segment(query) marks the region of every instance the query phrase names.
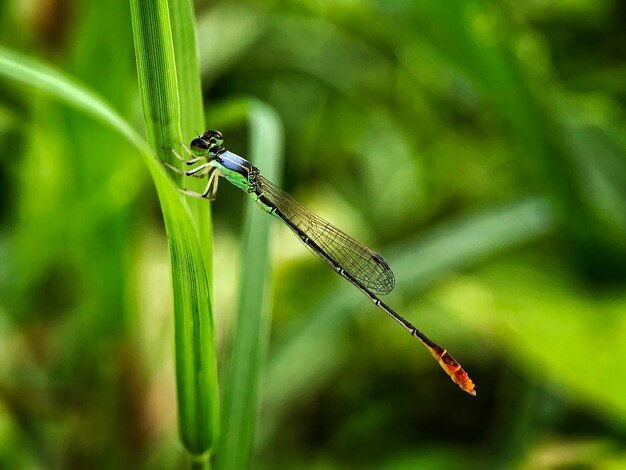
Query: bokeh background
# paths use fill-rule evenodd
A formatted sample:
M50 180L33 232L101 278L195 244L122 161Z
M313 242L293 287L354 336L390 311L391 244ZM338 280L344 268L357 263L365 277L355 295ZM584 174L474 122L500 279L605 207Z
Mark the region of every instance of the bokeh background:
M305 1L197 2L197 12L207 124L225 131L227 148L246 156L248 132L225 117L241 99L256 98L276 110L285 128L284 188L321 215L384 255L396 272L397 288L385 300L458 358L477 384L478 398L472 399L451 383L422 347L307 251L278 221L273 228L273 323L253 468L318 469L351 468L626 468L626 139L624 135L626 88L626 4L617 0ZM0 81L0 468L186 468L186 459L177 440L170 282L166 238L154 189L140 158L124 140L98 123L36 94ZM143 131L127 2L1 0L0 41L4 45L47 61L93 88ZM239 259L242 209L250 200L224 182L213 207L215 222L214 268L217 336L220 358L227 358L239 276L246 261Z

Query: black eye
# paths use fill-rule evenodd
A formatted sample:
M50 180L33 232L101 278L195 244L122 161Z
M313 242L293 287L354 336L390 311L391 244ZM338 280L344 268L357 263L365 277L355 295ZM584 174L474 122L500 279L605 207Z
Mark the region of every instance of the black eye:
M221 132L217 130L209 130L208 133L209 133L214 137L217 139L223 139L223 136Z
M217 130L207 130L209 131L205 132L202 138L210 142L220 145L223 143L223 136L221 132Z
M209 143L202 138L194 138L190 144L191 151L194 155L201 156L206 155L209 148Z

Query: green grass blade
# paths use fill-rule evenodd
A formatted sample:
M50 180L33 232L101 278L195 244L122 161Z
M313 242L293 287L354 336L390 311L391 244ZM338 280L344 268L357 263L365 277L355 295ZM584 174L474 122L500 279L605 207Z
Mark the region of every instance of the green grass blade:
M0 76L62 102L98 120L118 132L136 147L150 171L158 192L170 244L174 289L175 314L180 318L190 317L188 323L181 321L183 327L191 327L193 331L183 330L185 337L197 341L187 346L189 350L200 349L207 344L204 355L197 358L197 363L188 362L198 367L198 374L187 371L192 378L185 377L179 402L186 400L182 406L186 418L184 431L181 417L181 434L189 447L194 446L199 454L211 448L217 435L217 383L210 303L207 275L199 242L188 210L168 177L147 144L127 122L101 98L74 79L39 61L0 47ZM201 404L195 406L189 395L193 398L198 397ZM189 430L198 428L198 437L194 436Z
M219 432L218 385L214 337L212 305L207 274L195 231L192 226L180 226L177 220L171 220L166 216L166 222L173 273L177 386L180 436L185 447L193 456L208 455L215 446ZM180 151L181 133L178 88L168 5L166 1L131 0L131 14L135 44L140 88L148 138L152 147L166 159L173 160L167 149L175 147Z
M169 5L173 43L176 61L178 92L180 103L180 124L183 136L187 138L195 132L202 132L204 128L204 114L199 69L198 48L193 5L190 0L170 0Z
M199 55L193 4L191 0L170 0L169 5L177 74L178 92L180 103L180 124L184 143L188 143L191 139L205 130L205 117L199 68ZM188 201L197 224L199 235L205 256L206 266L212 266L212 217L211 204L204 200L190 199ZM203 181L201 186L196 189L204 190Z
M57 100L97 120L118 132L140 150L151 170L155 164L151 151L143 139L108 103L95 93L73 78L53 68L38 60L0 46L0 76Z
M180 107L174 55L167 1L147 2L139 0L130 1L138 73L140 93L148 140L151 145L164 160L176 162L169 149L176 147L180 152L181 133L180 124Z
M249 468L258 412L260 380L265 369L271 319L270 304L270 284L269 235L270 225L276 222L257 206L246 200L245 223L242 254L244 269L240 287L239 308L233 329L232 350L225 375L226 379L223 391L222 419L224 428L217 458L217 467L223 470ZM278 114L266 105L253 101L249 107L250 137L251 147L250 160L261 169L263 175L273 181L279 182L282 165L283 130Z

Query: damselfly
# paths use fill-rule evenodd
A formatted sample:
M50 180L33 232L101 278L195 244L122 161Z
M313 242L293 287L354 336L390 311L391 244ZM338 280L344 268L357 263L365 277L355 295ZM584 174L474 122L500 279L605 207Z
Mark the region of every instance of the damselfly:
M186 194L198 198L215 199L219 177L223 177L235 186L249 194L263 210L284 222L298 238L303 243L319 258L361 291L375 304L421 342L455 383L468 393L476 396L475 385L461 366L445 349L438 345L381 300L378 295L388 294L394 288L395 282L393 273L386 261L379 255L321 218L312 213L285 192L263 177L257 168L246 160L222 147L223 137L219 131L209 130L200 137L193 139L187 150L191 158L186 160L174 152L178 159L188 166L198 165L186 172L166 163L169 168L184 175L199 178L208 177L208 184L202 193L181 189Z

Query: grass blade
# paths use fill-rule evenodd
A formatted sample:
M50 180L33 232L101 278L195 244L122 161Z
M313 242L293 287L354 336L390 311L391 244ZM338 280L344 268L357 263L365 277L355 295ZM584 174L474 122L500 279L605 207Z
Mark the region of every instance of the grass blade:
M138 148L151 170L157 165L149 147L141 137L108 103L95 93L73 78L49 66L38 60L0 46L0 76L57 100L97 120L118 132L132 144Z
M0 47L0 76L19 84L40 92L96 119L118 132L136 147L150 171L156 187L161 205L170 244L174 289L175 314L182 319L181 313L191 318L188 323L181 321L183 327L188 324L194 331L186 337L192 337L195 331L198 343L212 345L213 341L208 280L201 250L188 208L183 203L179 195L148 145L132 127L105 101L74 79L39 61ZM183 385L184 392L191 384L189 395L205 400L198 406L198 414L194 415L194 407L186 393L181 399L186 401L182 406L186 416L191 415L190 424L185 423L185 430L181 429L181 435L197 453L206 452L214 444L217 433L217 380L214 348L207 347L205 356L198 358L198 374ZM198 437L193 436L189 431L194 426L199 427ZM196 416L205 416L204 426Z
M225 377L222 412L224 427L217 460L217 467L222 470L248 468L253 443L258 412L260 382L265 366L271 319L270 304L270 283L269 236L270 224L275 223L268 215L250 202L246 200L244 234L242 246L243 272L240 288L239 307L233 330L232 350ZM277 114L267 105L254 101L249 106L251 152L250 158L270 180L279 181L282 166L282 146L283 136L282 125Z
M201 83L199 68L199 57L195 18L191 0L170 0L169 7L176 64L178 91L180 102L180 124L184 141L188 142L192 137L205 130L205 123ZM208 201L189 198L187 202L190 206L196 222L205 257L207 267L212 267L212 216L211 205ZM203 190L204 186L197 188Z
M208 278L202 253L199 248L196 232L191 225L180 226L177 220L171 220L166 216L165 220L170 246L174 294L176 369L180 437L184 446L194 456L208 455L215 446L219 432L218 390L212 307ZM168 5L166 1L131 0L131 13L136 52L139 81L147 132L150 144L165 159L173 160L167 149L176 147L180 152L181 133L178 88Z

